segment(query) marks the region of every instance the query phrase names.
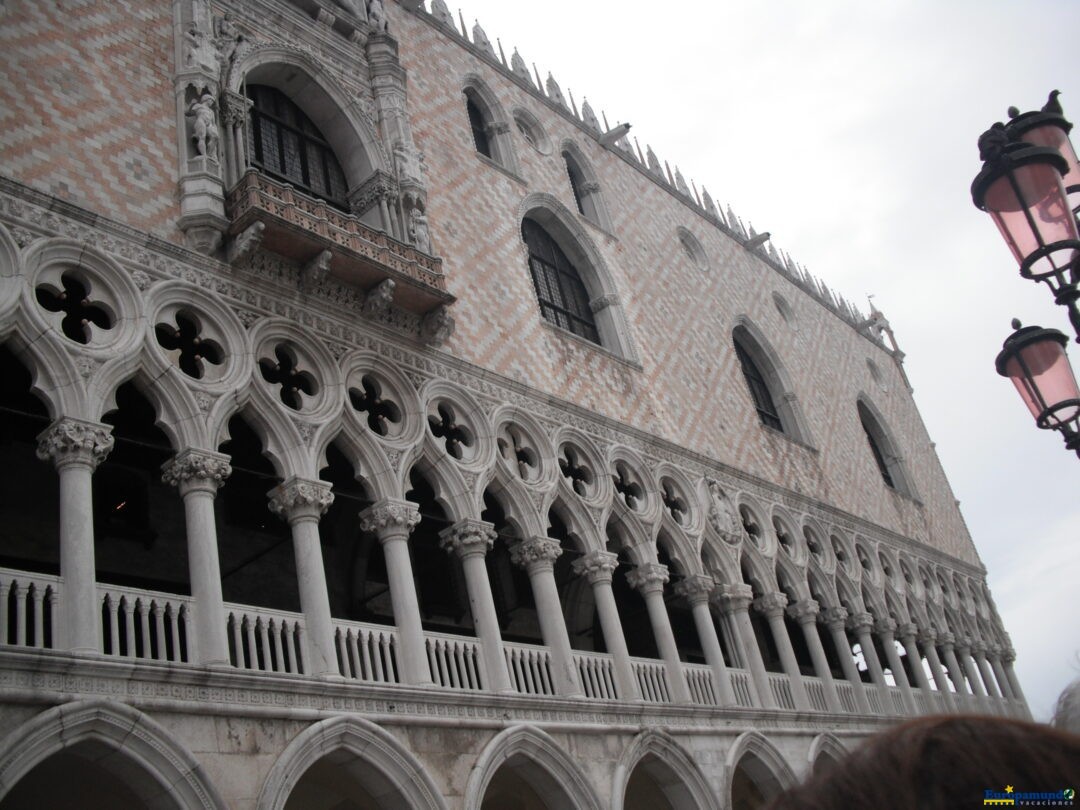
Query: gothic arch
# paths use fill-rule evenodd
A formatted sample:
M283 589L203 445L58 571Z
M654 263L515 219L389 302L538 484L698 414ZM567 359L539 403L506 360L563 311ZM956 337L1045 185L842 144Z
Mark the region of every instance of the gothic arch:
M18 324L0 338L8 346L30 373L33 381L31 391L45 406L52 420L65 416L87 419L92 418L86 399L85 385L75 383L82 379L71 355L54 341L28 340L24 337L24 324Z
M291 792L309 768L325 756L338 752L347 754L376 772L382 785L396 793L395 801L405 800L404 810L447 810L439 788L421 764L410 751L388 732L367 720L354 716L339 716L315 723L292 740L273 765L261 790L256 805L257 810L283 810ZM394 804L384 810L396 810L403 805Z
M579 146L573 140L567 139L562 143L560 152L564 162L572 193L582 216L605 231L612 231L612 226L597 174Z
M917 498L917 494L898 445L882 414L867 394L860 392L856 401L857 414L872 447L877 449L875 456L879 455L883 478L888 475L886 483L892 482L892 488L908 497Z
M788 585L795 597L792 602L809 598L809 588L807 582L806 572L790 560L785 558L782 554L778 554L775 560L775 574L778 587L783 583Z
M376 132L375 126L360 101L342 88L335 77L309 53L283 44L264 44L240 51L229 71L227 85L233 92L242 93L245 83L269 84L289 96L320 129L345 172L349 192L356 190L376 171L391 172L389 160Z
M321 470L327 464L326 455L331 445L336 443L350 463L357 476L362 476L371 491L372 500L377 501L384 498L402 499L404 491L399 477L391 465L384 448L351 420L344 420L341 424L334 424L334 430L321 433L316 448L316 454L319 460L315 466Z
M480 148L481 144L476 142L477 152L515 175L519 173L517 158L510 137L510 121L496 95L479 75L469 72L462 81L462 93L468 105L472 105L480 117L480 121L472 121L472 112L469 116L469 125L479 125L483 130L489 154L483 153Z
M807 756L808 773L812 775L818 773L822 769L839 764L845 759L849 753L847 749L834 734L826 732L816 736L811 743Z
M630 337L628 324L614 279L603 257L576 216L551 194L533 193L523 199L518 210L518 222L530 218L542 226L575 266L587 291L602 345L620 357L632 361L637 359ZM523 258L527 261L527 249L522 241Z
M727 796L731 797L737 768L749 766L749 775L755 783L766 783L767 787L778 793L796 785L798 780L791 767L777 749L761 733L754 731L747 731L740 735L729 750L726 758L727 782L725 792ZM743 763L745 757L748 761ZM764 798L770 799L771 795Z
M635 769L643 764L658 782L667 799L676 810L720 810L721 805L694 759L669 733L660 730L651 729L638 734L620 758L613 776L611 810L624 810L627 787Z
M18 245L12 237L6 227L0 224L0 332L5 319L14 312L18 305L19 299L19 289L23 272L22 264Z
M133 367L125 376L114 379L114 375L109 375L99 382L100 390L94 399L102 402L100 412L94 416L96 421L102 421L104 415L117 408L116 396L120 388L130 381L141 395L148 401L155 411L155 426L163 432L176 452L191 447L203 447L205 438L202 421L204 417L200 411L191 392L174 377L168 375L156 376L144 365L133 362L124 365Z
M95 759L95 764L108 771L116 768L129 775L133 769L145 778L141 784L131 786L152 810L225 810L227 806L195 757L164 728L148 716L127 705L100 700L86 700L66 703L43 712L8 734L0 744L0 798L7 795L20 779L51 756L83 744L96 744L108 750L108 755Z
M467 782L464 801L464 810L479 810L488 787L497 770L516 758L524 767L526 781L540 794L549 810L601 810L600 800L575 762L552 737L538 728L527 725L516 725L502 731L488 742L472 769Z
M746 314L736 317L731 339L746 352L761 373L771 396L784 433L806 445L812 445L810 433L795 391L792 379L779 355L756 324Z

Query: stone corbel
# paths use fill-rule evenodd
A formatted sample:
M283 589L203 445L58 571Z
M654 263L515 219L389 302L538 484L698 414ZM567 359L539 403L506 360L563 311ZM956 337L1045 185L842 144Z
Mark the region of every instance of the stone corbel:
M420 335L422 341L433 348L437 348L443 345L453 333L455 326L454 318L450 314L448 306L444 305L433 310L424 316L421 324Z
M226 259L229 264L234 265L253 253L261 243L265 229L265 224L261 222L254 222L231 240L226 250Z
M301 271L300 281L302 290L307 291L314 290L329 274L331 261L334 255L327 249L319 253L305 264Z

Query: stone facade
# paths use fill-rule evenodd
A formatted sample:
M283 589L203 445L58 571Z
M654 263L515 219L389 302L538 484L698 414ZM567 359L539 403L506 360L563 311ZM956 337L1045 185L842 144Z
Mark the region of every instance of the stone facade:
M63 5L10 0L0 12L0 102L10 121L0 138L0 332L12 441L6 444L3 514L11 537L0 546L0 798L20 808L63 801L66 788L91 796L86 806L257 808L751 808L900 716L953 710L1025 715L1008 642L973 544L910 394L899 351L880 312L865 318L671 172L564 97L559 85L496 53L481 27L459 31L441 1L195 0ZM559 326L539 307L522 222L536 222L575 266L598 342ZM270 171L253 86L273 90L281 130L312 137L297 167ZM764 424L734 344L750 355L774 403L776 428ZM312 166L337 159L345 193L318 193Z

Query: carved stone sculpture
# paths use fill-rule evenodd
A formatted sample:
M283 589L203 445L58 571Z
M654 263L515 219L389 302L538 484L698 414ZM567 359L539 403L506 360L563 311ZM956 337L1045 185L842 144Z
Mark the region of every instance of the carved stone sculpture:
M218 67L217 52L209 35L194 22L185 33L184 37L186 45L185 54L185 60L187 67L206 70L216 74Z
M382 0L369 0L367 16L372 33L381 34L387 33L388 25L384 6Z
M393 279L388 278L379 283L368 292L363 305L363 312L370 318L375 318L387 314L391 309L396 283Z
M234 264L253 253L261 242L265 229L265 224L261 222L254 222L242 232L233 238L226 251L226 259L229 264Z
M445 304L428 313L424 318L421 325L421 339L427 344L436 348L444 344L454 332L455 322Z
M301 273L301 285L303 289L308 290L314 289L329 275L330 263L334 254L328 249L322 251L306 263Z
M585 99L582 104L581 111L582 122L590 129L596 132L600 132L600 124L590 103Z
M494 56L494 51L491 43L484 30L480 25L478 21L475 21L472 31L473 43L480 49L489 55Z
M198 154L217 161L218 153L219 131L215 107L216 103L212 94L204 91L201 96L192 101L188 108L188 114L194 117L192 137Z
M709 478L706 483L710 496L710 502L707 517L712 528L724 539L729 542L737 542L741 535L741 525L738 516L729 499L716 480Z
M409 217L409 236L411 241L417 249L424 253L431 254L430 235L426 217L417 207L411 209Z

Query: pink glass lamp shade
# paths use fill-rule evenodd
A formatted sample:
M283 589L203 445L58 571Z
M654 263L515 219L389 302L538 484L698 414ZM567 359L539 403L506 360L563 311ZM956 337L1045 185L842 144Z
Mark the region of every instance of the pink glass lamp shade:
M1013 320L1014 333L1007 338L996 360L996 369L999 374L1010 378L1040 428L1061 430L1068 440L1080 426L1080 391L1065 351L1068 340L1061 331L1034 326L1021 328L1019 321Z
M1012 138L1034 146L1052 148L1062 155L1068 167L1064 175L1064 183L1071 209L1075 212L1080 208L1080 166L1075 149L1068 136L1073 126L1065 117L1057 98L1058 90L1050 94L1049 100L1042 110L1015 115L1007 126ZM1016 111L1012 108L1010 114Z

